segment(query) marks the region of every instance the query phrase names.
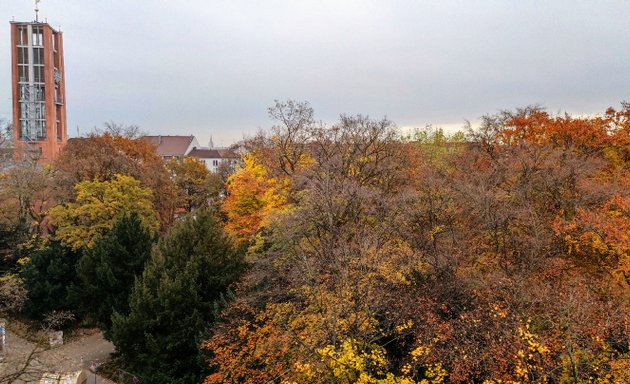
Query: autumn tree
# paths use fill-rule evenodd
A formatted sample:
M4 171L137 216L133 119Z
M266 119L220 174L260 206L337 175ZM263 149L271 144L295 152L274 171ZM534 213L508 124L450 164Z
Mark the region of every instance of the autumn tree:
M611 109L599 116L580 118L551 114L536 106L484 116L481 127L468 133L466 140L438 135L401 142L391 122L358 116L342 116L334 126L308 125L306 145L298 146L303 165L290 169L288 160L272 154L288 153L274 137L285 137L282 130L262 141L263 133L247 145L262 168L257 185L281 176L288 187L284 195L289 207L265 216L264 232L257 223L258 246L248 249L253 264L239 286L235 303L225 310L205 345L212 357L206 383L233 382L455 382L624 382L628 381L627 314L627 185L627 103L618 111ZM255 218L262 212L263 204L249 204L247 214ZM228 215L228 228L241 218Z
M188 212L201 207L206 207L213 201L217 200L222 188L220 177L211 173L204 164L197 159L192 157L185 157L181 159L175 158L169 161L167 165L172 175L181 200L181 204Z
M129 302L130 314L115 313L113 317L112 340L130 370L142 376L144 380L154 383L188 383L198 382L199 367L197 363L198 337L208 322L214 321L215 305L227 291L229 287L238 277L243 266L242 256L233 245L213 213L207 210L197 210L194 215L189 215L179 222L153 247L151 256L142 274L133 287Z
M108 181L84 181L76 184L76 201L59 205L50 210L50 219L55 228L55 238L70 246L74 249L91 248L98 239L112 229L115 220L126 213L137 212L144 225L154 230L159 227L153 209L152 200L153 192L148 188L143 188L138 180L131 177L118 174Z
M139 126L134 124L128 125L111 120L103 123L103 128L95 128L94 133L98 135L102 135L106 134L110 135L114 137L120 137L132 140L138 139L147 134Z
M19 246L33 236L38 236L45 233L45 218L47 211L53 203L52 188L54 174L50 169L29 161L12 160L7 168L0 170L0 255L6 254L14 260L23 256Z
M8 122L7 123L4 119L0 119L0 169L3 169L7 163L11 161L13 154L13 128L12 123Z
M402 381L406 374L387 372L391 367L384 349L373 341L385 336L379 332L378 319L386 306L378 293L384 289L405 286L406 276L422 265L410 261L415 255L394 232L396 217L389 208L404 203L397 191L404 190L401 177L401 153L393 123L386 120L374 120L361 116L343 116L336 126L314 128L310 134L313 139L304 155L312 164L293 173L290 181L297 206L273 216L266 239L268 247L257 248L252 258L258 262L252 270L251 279L262 278L264 289L270 289L261 296L262 302L244 313L255 313L219 329L206 345L214 355L213 366L216 371L207 378L206 383L232 381L259 382L279 379L316 382L389 379ZM335 366L340 359L356 368L346 369L345 363ZM230 360L227 355L238 352L239 358ZM282 162L278 161L275 169L282 170Z
M283 179L277 179L270 176L266 168L258 161L254 155L244 157L244 165L228 178L226 189L228 194L223 206L228 218L226 230L238 239L243 240L251 240L256 233L267 223L267 218L287 205L286 196L287 185Z
M23 281L18 274L10 273L6 273L0 276L0 316L5 316L11 313L18 313L22 308L27 298L27 292L25 287Z
M136 138L136 133L126 133L124 127L107 129L101 134L95 133L83 138L70 139L53 165L56 172L56 198L58 202L72 202L74 198L75 187L78 183L86 181L109 181L120 175L130 176L139 181L142 187L149 188L153 191L151 198L156 216L162 226L168 225L172 222L177 196L176 189L164 162L156 152L156 148L141 138Z
M318 126L314 119L314 112L308 102L300 102L292 100L282 101L276 100L274 105L268 109L268 115L277 123L272 128L270 133L260 132L254 137L244 143L249 152L243 159L243 166L228 178L226 185L227 196L224 206L228 219L226 229L240 240L251 240L256 233L265 226L269 217L290 206L291 201L287 200L293 195L288 192L292 187L291 183L295 180L293 176L301 172L313 163L308 148L314 138L313 134Z
M504 318L515 317L501 329L513 328L512 334L522 333L516 323L536 318L533 334L549 352L535 366L523 367L521 374L542 380L539 375L578 360L577 356L591 356L572 367L577 378L594 375L593 366L610 377L620 377L618 363L624 356L610 346L620 342L624 304L609 293L607 278L602 280L602 269L601 256L591 248L576 259L571 255L572 237L575 216L596 218L584 213L598 208L619 191L617 183L608 181L607 149L614 134L601 129L598 119L575 119L568 116L551 116L539 108L530 108L484 117L481 129L471 134L474 145L456 160L457 171L452 174L455 194L463 213L459 220L466 229L460 268L466 268L466 280L479 285L474 296L486 302L482 306L500 308ZM503 368L497 367L483 376L506 380L510 375L508 366L518 360L522 350L509 353ZM596 299L584 290L585 285L604 294ZM614 235L606 239L613 249L618 246ZM618 268L617 258L613 257L607 266ZM589 310L577 309L577 297ZM598 338L610 340L610 344L593 342ZM608 321L599 317L605 311ZM600 336L586 336L595 333Z
M277 165L277 169L290 176L297 171L303 163L307 152L307 147L311 138L311 132L316 126L313 110L308 102L300 102L292 100L282 101L276 100L274 105L268 109L268 115L278 123L271 128L271 134L267 139L267 146L273 154L271 158Z

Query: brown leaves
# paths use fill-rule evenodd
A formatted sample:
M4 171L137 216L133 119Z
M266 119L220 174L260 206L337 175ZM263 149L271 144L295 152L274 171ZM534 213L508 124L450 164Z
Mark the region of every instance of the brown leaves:
M106 133L102 135L92 135L88 137L70 140L55 162L54 167L57 171L57 199L61 201L71 201L74 193L74 186L81 181L105 181L113 179L117 174L127 175L139 180L143 187L150 187L153 191L153 202L157 216L163 228L172 222L176 200L176 189L162 160L153 147L146 141L142 139L133 139L123 136Z
M328 380L376 382L396 379L459 382L542 382L570 380L569 373L580 379L622 380L628 349L627 301L630 218L628 214L628 104L622 104L622 111L608 110L603 116L579 118L551 115L536 106L484 118L481 130L468 134L473 143L434 142L431 148L394 139L388 121L375 121L359 116L343 116L338 124L327 127L292 119L303 112L298 111L284 122L292 127L286 130L277 128L272 139L252 144L255 156L264 156L264 172L241 180L241 203L227 202L229 210L244 209L246 219L228 215L228 225L238 225L258 235L248 286L206 346L217 352L209 382L246 380L252 376L263 380L324 382ZM292 205L281 214L269 215L262 197L280 173L289 181L281 196ZM238 313L245 301L249 310Z

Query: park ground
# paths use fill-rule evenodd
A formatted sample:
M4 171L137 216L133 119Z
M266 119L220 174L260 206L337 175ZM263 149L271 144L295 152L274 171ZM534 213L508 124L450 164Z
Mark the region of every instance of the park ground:
M99 365L109 360L110 354L114 352L114 346L108 341L104 339L102 333L97 330L86 330L76 334L64 341L63 345L53 348L42 348L20 335L20 329L15 327L9 327L6 336L4 359L0 362L0 379L20 370L24 370L25 373L22 378L14 383L38 383L43 372L75 371L84 370L88 375L88 383L105 384L113 384L113 382L91 372L91 368L95 365ZM26 361L29 361L28 367L24 368Z

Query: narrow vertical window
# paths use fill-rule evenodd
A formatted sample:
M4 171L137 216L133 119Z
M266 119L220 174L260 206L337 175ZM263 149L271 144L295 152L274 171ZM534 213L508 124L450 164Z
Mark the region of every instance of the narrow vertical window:
M24 46L28 45L28 41L27 28L23 26L19 27L18 28L17 45L24 45Z
M41 27L33 27L32 40L33 47L34 46L43 46L43 33Z

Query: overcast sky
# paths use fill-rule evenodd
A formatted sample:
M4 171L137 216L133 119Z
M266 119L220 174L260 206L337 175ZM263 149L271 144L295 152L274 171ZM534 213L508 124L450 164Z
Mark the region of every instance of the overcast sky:
M265 110L277 99L308 100L314 108L318 120L334 121L340 113L364 113L376 118L386 116L401 127L432 125L452 128L496 110L539 104L554 112L565 111L576 114L599 113L630 98L630 0L515 1L378 1L316 0L312 1L112 0L42 0L40 18L64 32L68 124L70 135L76 135L77 125L83 133L109 120L139 126L154 134L195 134L204 145L212 134L215 144L228 144L247 134L272 125ZM0 30L0 118L11 119L9 20L29 21L34 19L33 0L0 0L0 20L6 24Z

